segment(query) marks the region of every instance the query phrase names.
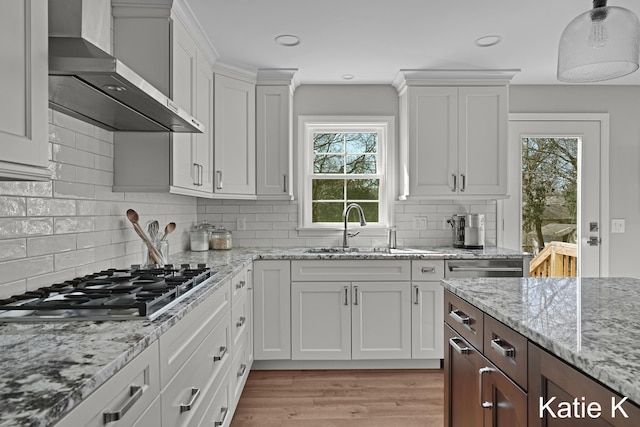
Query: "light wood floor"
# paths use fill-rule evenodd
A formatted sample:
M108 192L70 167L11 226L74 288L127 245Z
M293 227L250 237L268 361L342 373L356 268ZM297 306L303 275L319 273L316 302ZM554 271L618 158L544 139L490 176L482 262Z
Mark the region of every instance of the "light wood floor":
M443 370L331 370L326 371L251 371L230 427L233 427L426 427L443 427Z

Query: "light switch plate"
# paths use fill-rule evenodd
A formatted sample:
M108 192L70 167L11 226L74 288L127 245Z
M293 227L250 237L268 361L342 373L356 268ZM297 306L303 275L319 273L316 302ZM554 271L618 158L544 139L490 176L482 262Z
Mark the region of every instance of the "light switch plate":
M413 228L416 230L426 230L427 228L427 218L425 217L414 217L413 222Z
M239 231L244 231L246 228L246 222L244 217L238 217L236 220L236 230Z
M612 219L611 222L611 233L624 233L625 231L625 219Z

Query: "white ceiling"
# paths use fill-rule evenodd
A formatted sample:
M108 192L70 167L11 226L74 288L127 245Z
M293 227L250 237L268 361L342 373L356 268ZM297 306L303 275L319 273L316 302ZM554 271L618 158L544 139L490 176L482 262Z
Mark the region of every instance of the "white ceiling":
M592 7L592 0L277 0L186 0L211 42L222 64L252 72L260 68L299 68L295 78L302 84L348 83L353 84L390 84L400 69L522 69L513 79L511 84L562 84L556 78L558 41L564 28L573 18ZM297 47L282 47L274 42L275 36L292 33L302 39ZM475 45L475 39L488 35L500 35L504 40L494 47L480 48ZM640 2L636 0L609 0L609 6L626 7L640 17ZM628 76L610 81L604 84L640 84L640 70ZM340 78L344 74L352 74L356 77L349 82Z

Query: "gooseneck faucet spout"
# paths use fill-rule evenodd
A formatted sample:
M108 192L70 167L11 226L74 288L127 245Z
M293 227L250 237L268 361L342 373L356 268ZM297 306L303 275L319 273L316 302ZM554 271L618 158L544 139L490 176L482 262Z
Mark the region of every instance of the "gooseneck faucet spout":
M343 234L343 248L345 249L349 248L349 237L353 237L360 233L355 231L354 233L348 232L348 218L350 210L354 208L357 210L359 217L360 225L365 227L366 223L365 216L361 206L356 203L351 203L344 209L343 214L344 227Z

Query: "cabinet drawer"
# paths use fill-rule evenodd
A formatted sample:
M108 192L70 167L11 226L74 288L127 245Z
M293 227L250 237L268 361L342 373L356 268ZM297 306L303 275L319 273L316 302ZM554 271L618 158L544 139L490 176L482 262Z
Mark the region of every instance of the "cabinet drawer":
M86 399L77 407L57 424L56 427L98 426L102 427L115 424L105 422L105 417L115 419L119 417L120 421L119 425L132 425L142 415L158 396L160 391L159 382L158 343L154 342L146 349Z
M180 370L162 393L162 418L163 426L168 427L186 426L195 420L199 420L198 413L202 414L207 405L205 397L210 389L223 380L230 358L230 326L228 317L220 322Z
M231 313L231 318L232 340L234 350L239 346L244 335L248 334L251 320L251 313L249 312L248 297L247 293L245 292L242 298L234 302Z
M291 281L409 281L411 277L410 265L411 261L405 260L317 260L312 261L292 261Z
M416 281L432 281L444 278L444 260L413 260L411 266L411 280Z
M210 400L210 403L198 427L227 427L230 425L232 416L232 405L228 375L225 375L225 379L218 386Z
M189 313L172 328L160 337L160 352L161 382L163 389L181 368L219 321L227 316L230 309L230 286L227 282L211 296Z
M460 298L446 290L444 298L445 305L444 312L445 322L450 325L453 329L481 352L483 352L483 313L479 310Z
M526 391L527 389L527 339L515 331L488 315L484 314L484 355L505 373L515 382Z
M243 270L237 273L231 280L232 304L239 300L244 295L246 295L248 287L248 269L244 268Z

